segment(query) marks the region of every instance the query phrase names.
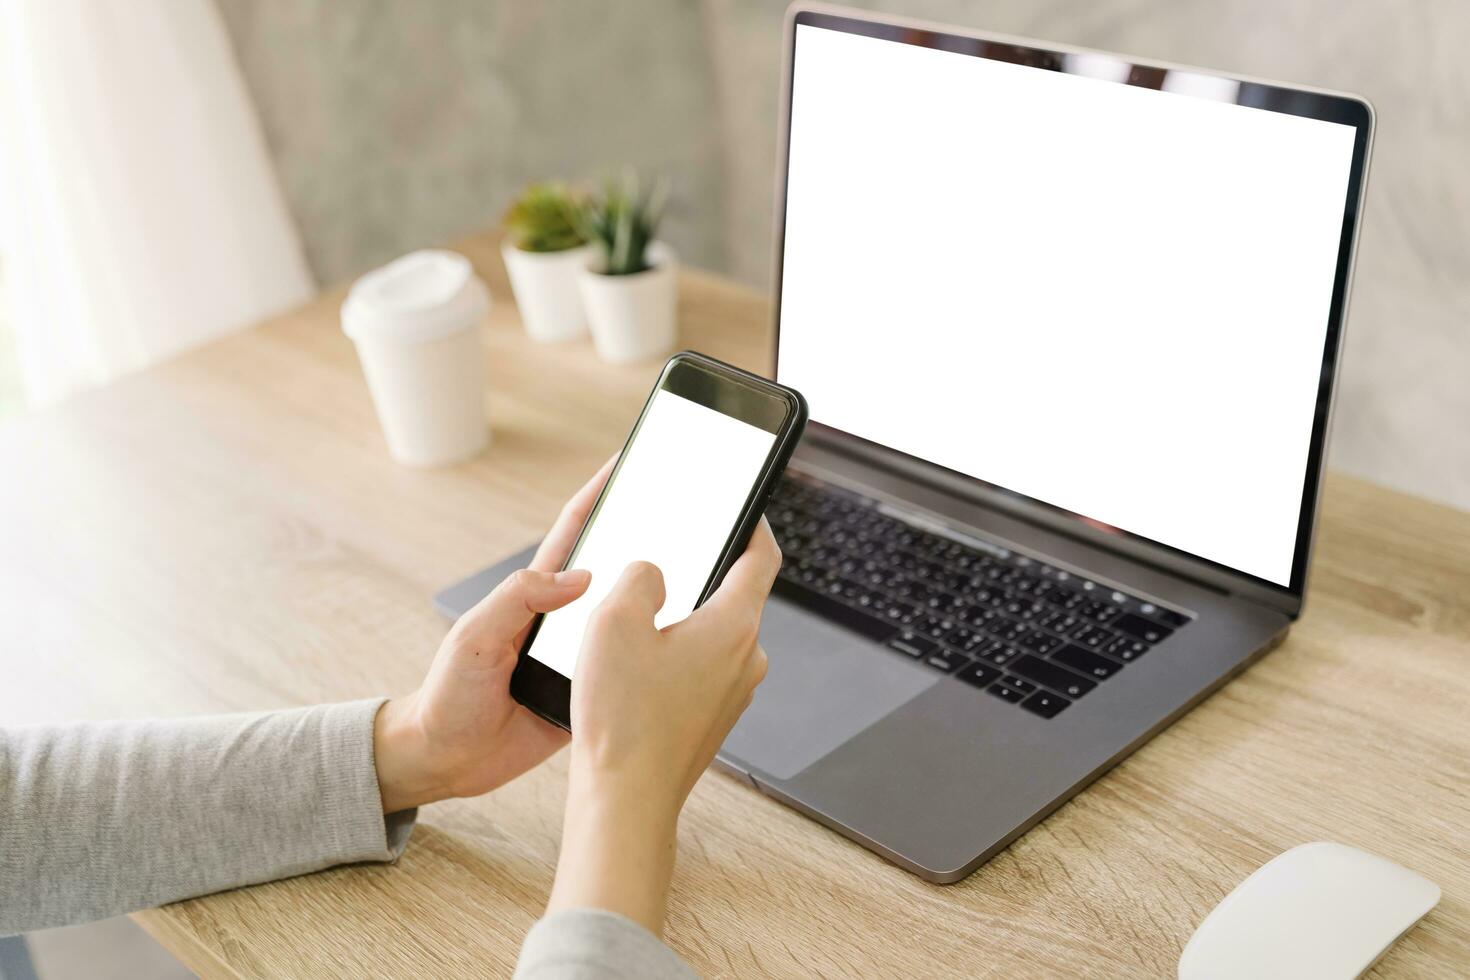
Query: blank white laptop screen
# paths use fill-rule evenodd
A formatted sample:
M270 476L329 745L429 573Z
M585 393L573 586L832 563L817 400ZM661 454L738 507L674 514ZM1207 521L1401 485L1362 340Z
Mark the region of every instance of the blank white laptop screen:
M799 24L793 70L778 362L780 380L806 394L813 420L1272 582L1289 586L1355 136L1354 127Z

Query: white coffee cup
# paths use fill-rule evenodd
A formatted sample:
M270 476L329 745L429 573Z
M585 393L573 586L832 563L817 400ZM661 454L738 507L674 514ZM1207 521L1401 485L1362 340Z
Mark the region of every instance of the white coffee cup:
M341 311L343 331L354 341L392 457L410 466L437 466L461 461L480 453L490 441L486 407L485 353L480 331L490 304L490 293L463 255L443 250L416 251L362 277L352 287Z

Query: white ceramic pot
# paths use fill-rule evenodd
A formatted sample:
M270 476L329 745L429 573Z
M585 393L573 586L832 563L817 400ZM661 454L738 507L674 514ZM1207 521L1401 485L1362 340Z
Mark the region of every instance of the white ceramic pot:
M660 241L649 245L648 257L652 267L642 272L628 275L606 275L600 271L602 261L599 255L586 262L578 274L578 282L594 344L600 357L610 363L627 363L663 357L675 349L678 263L674 252Z
M531 252L520 249L508 238L503 242L502 253L520 314L527 333L533 340L546 343L574 340L586 335L587 323L577 282L579 273L594 255L594 247L587 245L556 252Z
M436 466L462 461L483 451L489 440L486 406L486 357L481 335L490 303L490 294L464 257L449 251L427 250L410 254L356 281L342 308L342 326L356 346L391 456L399 462L414 466Z

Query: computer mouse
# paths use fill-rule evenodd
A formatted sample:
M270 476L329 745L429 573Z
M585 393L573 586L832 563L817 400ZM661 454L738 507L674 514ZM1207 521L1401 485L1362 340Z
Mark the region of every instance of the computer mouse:
M1284 978L1295 980L1348 980L1370 969L1393 943L1439 902L1440 888L1423 877L1377 855L1337 843L1319 842L1302 844L1274 858L1244 880L1205 918L1184 949L1179 962L1179 980L1224 980Z

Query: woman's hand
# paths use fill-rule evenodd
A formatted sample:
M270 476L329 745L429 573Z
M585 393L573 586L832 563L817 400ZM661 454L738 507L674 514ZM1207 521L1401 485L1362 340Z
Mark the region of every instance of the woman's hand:
M715 595L685 620L658 631L652 622L665 599L662 574L647 562L630 565L589 621L570 695L573 736L569 792L561 855L549 910L592 906L618 912L660 933L674 857L677 819L687 796L750 701L766 670L766 656L757 643L761 614L781 562L781 553L764 519Z
M446 798L479 795L496 788L537 765L566 743L568 735L511 699L508 683L533 615L557 609L583 595L591 579L587 571L556 572L563 565L612 467L612 459L566 504L528 569L516 573L457 621L444 640L421 688L407 697L391 700L377 713L373 749L385 814Z

